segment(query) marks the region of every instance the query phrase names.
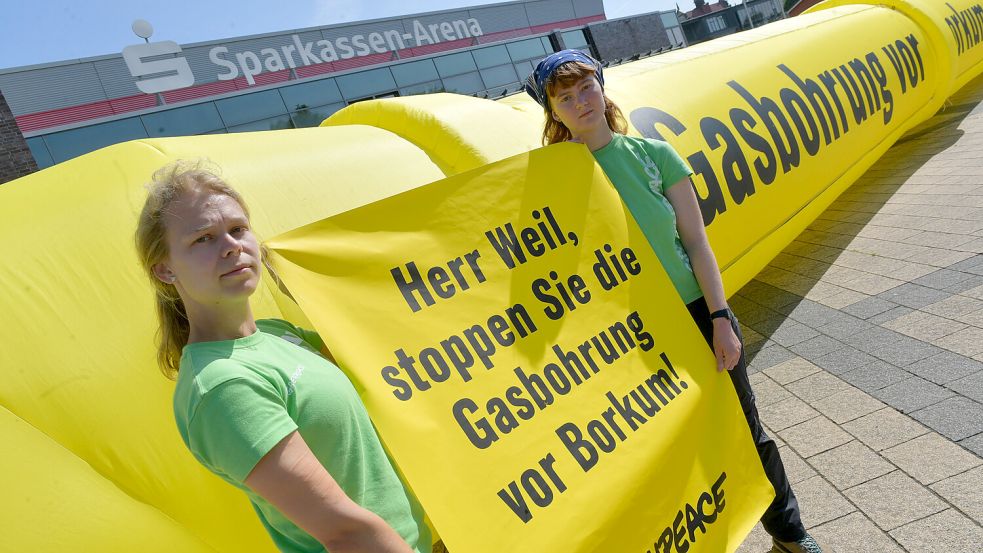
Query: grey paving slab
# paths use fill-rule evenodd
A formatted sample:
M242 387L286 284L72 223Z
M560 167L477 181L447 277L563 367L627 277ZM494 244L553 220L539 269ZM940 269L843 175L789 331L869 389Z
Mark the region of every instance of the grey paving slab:
M949 293L909 282L897 287L878 294L876 297L899 304L900 305L915 309L943 300L950 295Z
M930 484L960 473L983 464L983 460L936 433L931 432L882 451L882 455L906 473L923 484Z
M840 424L850 421L884 408L885 404L861 390L853 387L849 387L818 401L812 402L812 406L835 423Z
M983 528L952 508L947 510L911 523L890 532L891 536L909 551L920 553L931 553L976 552L983 551Z
M983 403L983 370L954 381L947 383L946 387L960 394Z
M958 441L983 432L983 405L964 397L953 397L912 413L911 416L920 422L951 440Z
M916 311L914 309L904 306L898 306L896 307L874 316L870 317L868 320L869 323L877 325L883 324L892 321Z
M831 374L840 375L847 372L852 371L870 364L877 360L876 358L871 355L856 349L850 346L843 345L843 347L821 357L814 359L814 363Z
M860 512L854 512L846 516L823 524L810 530L817 542L828 551L834 551L838 553L862 552L867 553L905 553L894 540L877 527L874 523Z
M960 446L977 455L983 457L983 434L978 434L978 435L967 438L958 442Z
M820 476L815 476L795 484L794 490L799 503L803 523L809 528L844 516L852 512L856 511L856 507L844 498L842 494Z
M844 495L851 501L880 528L884 530L891 530L946 509L948 505L940 499L932 492L901 471L897 470L844 491Z
M941 385L949 383L979 372L983 370L983 363L974 359L951 352L945 351L903 367L906 371ZM983 388L983 378L981 378L980 387Z
M800 399L795 397L790 397L786 399L766 406L759 406L759 413L763 422L770 428L775 431L780 431L818 416L819 412Z
M787 446L779 447L779 453L789 481L793 486L797 483L817 475L816 470L791 449Z
M911 378L911 373L879 360L851 371L848 371L839 375L841 379L865 391L872 392Z
M800 424L778 431L778 435L801 456L807 459L813 455L829 450L852 440L852 436L840 428L827 418L818 416Z
M795 395L807 402L811 404L829 397L842 391L849 389L851 386L837 377L821 370L820 371L795 382L789 384L785 387Z
M854 317L848 317L830 322L816 329L824 335L839 339L843 339L874 328L875 325L862 319Z
M876 296L868 297L842 309L841 311L855 316L861 319L867 319L885 312L898 306L898 304Z
M755 401L759 410L764 407L785 399L792 397L791 393L769 378L766 377L764 373L758 373L749 376L755 396Z
M777 364L795 357L795 354L781 346L777 345L773 345L764 347L753 356L749 361L749 366L753 367L757 370L764 370Z
M822 370L819 367L807 360L797 356L763 370L766 375L780 385L785 385L808 376Z
M842 347L842 343L826 335L820 335L816 337L805 341L788 348L788 350L807 359L817 359L834 351Z
M735 553L772 553L772 539L765 531L759 522L754 528Z
M868 353L903 339L904 335L891 330L875 326L875 327L841 338L842 342Z
M983 285L983 275L974 274L969 278L959 283L945 288L944 291L954 294L961 294L966 291L974 288Z
M813 328L817 328L832 323L855 319L851 315L808 299L804 299L797 303L787 306L783 309L784 313L787 317L802 323Z
M953 264L946 268L953 270L961 271L972 268L983 267L983 255L978 254L971 257Z
M897 366L903 367L929 357L942 353L944 350L914 338L905 337L898 341L870 351L870 354L884 361Z
M858 440L854 440L830 450L811 457L808 462L834 486L841 491L874 479L895 470L895 466Z
M820 335L817 331L806 325L787 318L781 325L772 332L770 339L785 347L789 347Z
M888 407L843 424L842 428L876 451L880 451L908 441L929 432L926 427L892 408Z
M930 488L963 513L978 522L983 521L983 465L932 484Z
M913 377L872 392L874 396L904 413L911 413L918 410L953 396L953 392L919 377Z
M938 290L943 290L948 287L958 284L970 278L971 275L957 270L942 269L910 281L913 283Z

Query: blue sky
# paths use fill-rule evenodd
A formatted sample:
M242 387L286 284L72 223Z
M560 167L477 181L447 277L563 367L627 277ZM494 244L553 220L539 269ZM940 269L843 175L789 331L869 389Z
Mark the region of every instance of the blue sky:
M13 0L5 3L0 24L0 69L12 67L117 53L124 47L139 41L129 28L134 19L143 18L153 23L155 40L171 40L183 44L322 25L494 3L490 0L429 0L423 1L389 0L288 0L284 3L273 0L87 0ZM608 19L652 11L674 9L676 0L603 0ZM682 10L692 9L694 0L680 0L679 5Z

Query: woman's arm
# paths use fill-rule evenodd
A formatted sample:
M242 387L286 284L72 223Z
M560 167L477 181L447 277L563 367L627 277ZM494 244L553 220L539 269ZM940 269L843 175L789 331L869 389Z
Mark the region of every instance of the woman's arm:
M288 518L319 541L327 549L333 553L361 552L384 553L412 553L411 549L383 519L353 502L320 463L298 432L294 431L288 435L263 457L245 480L246 485L273 505Z
M695 192L688 176L680 181L667 189L666 196L676 213L677 227L681 241L690 259L694 273L711 312L728 308L719 267L709 244ZM713 322L713 343L718 371L733 369L740 360L741 345L731 325L731 320L724 318L715 318Z

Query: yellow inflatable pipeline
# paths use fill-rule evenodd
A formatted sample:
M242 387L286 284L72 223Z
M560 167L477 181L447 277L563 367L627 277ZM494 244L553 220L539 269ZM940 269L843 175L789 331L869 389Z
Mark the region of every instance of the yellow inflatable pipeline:
M336 114L320 128L137 141L109 147L0 186L0 283L2 287L0 421L5 453L0 458L0 552L101 551L273 551L273 547L242 494L213 477L188 454L175 431L169 403L173 384L159 375L154 363L152 294L132 248L132 234L144 194L142 186L154 169L174 159L207 156L219 165L252 206L256 231L266 237L539 146L542 110L522 95L496 102L443 94L358 103ZM931 116L953 92L981 72L983 7L965 0L878 0L877 4L829 0L808 14L606 71L609 93L630 119L633 133L669 140L693 166L704 218L730 292L747 282L904 133ZM304 317L267 282L253 306L259 316Z

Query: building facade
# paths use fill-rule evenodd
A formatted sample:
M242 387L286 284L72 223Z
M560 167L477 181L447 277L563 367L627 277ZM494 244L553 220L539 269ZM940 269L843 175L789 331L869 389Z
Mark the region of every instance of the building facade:
M701 0L697 0L695 9L681 14L680 18L686 39L689 44L702 42L762 25L785 17L782 0L731 0L731 4L726 0L719 0L712 5Z
M138 138L281 129L314 126L344 106L365 99L442 92L450 92L493 98L520 91L534 64L546 54L562 48L580 48L600 57L626 57L625 44L637 54L680 46L684 37L674 11L609 21L604 14L602 0L526 0L184 45L156 38L124 48L120 54L0 70L0 88L39 168L43 168L108 145Z

